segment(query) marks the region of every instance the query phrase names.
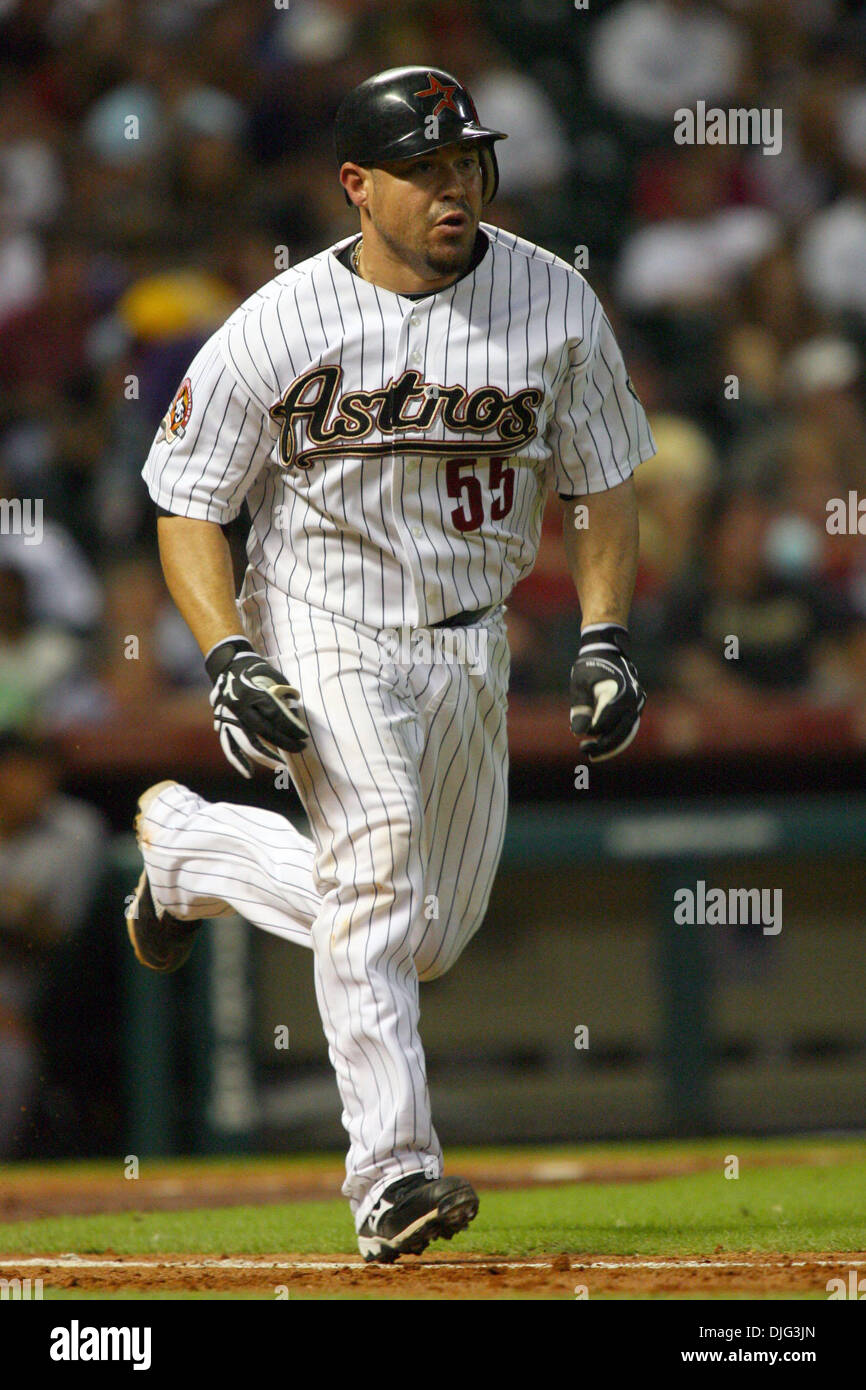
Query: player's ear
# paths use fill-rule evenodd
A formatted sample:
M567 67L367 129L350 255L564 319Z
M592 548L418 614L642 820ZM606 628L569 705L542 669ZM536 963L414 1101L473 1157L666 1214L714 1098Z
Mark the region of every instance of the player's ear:
M347 162L340 167L340 180L347 196L353 205L359 208L366 206L368 199L369 171L358 164Z

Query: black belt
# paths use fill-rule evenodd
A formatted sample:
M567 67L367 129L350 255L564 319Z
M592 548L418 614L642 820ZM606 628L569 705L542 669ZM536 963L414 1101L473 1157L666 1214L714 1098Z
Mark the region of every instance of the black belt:
M431 628L444 628L448 627L461 628L471 626L480 622L496 608L499 604L493 604L477 610L465 610L437 622L425 625Z

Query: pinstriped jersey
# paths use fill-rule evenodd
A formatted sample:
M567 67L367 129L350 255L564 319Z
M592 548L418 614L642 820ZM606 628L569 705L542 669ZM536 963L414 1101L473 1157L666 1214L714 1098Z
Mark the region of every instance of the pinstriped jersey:
M364 281L337 257L355 238L347 238L274 278L243 304L197 354L157 434L142 474L156 503L172 513L223 523L236 516L246 498L251 516L247 586L282 593L371 626L422 625L505 600L536 559L547 490L572 498L616 486L655 450L644 411L631 386L619 347L598 299L579 272L550 252L498 228L480 224L487 246L474 268L449 287L422 297L402 296Z

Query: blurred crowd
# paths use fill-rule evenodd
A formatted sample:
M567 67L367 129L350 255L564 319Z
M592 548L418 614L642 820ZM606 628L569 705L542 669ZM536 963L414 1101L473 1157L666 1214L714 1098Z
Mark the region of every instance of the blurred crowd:
M0 974L0 1155L13 1151L40 1064L31 1029L42 965L85 917L98 890L104 825L87 805L62 796L58 758L39 735L206 709L201 658L166 595L156 553L154 513L139 474L155 430L194 352L230 311L273 274L355 230L356 217L339 195L330 134L337 105L350 86L386 66L428 62L455 72L471 91L483 122L510 135L499 147L501 193L484 217L548 247L580 267L603 300L652 423L659 454L637 471L643 542L631 628L638 666L650 692L739 709L772 697L839 707L866 695L866 514L859 534L857 501L866 494L866 16L856 0L564 0L0 0ZM561 543L559 503L551 498L539 564L508 604L515 693L562 696L581 622ZM676 142L676 111L707 107L760 109L776 120L780 146ZM844 501L847 526L827 529L830 500Z
M345 90L377 68L426 58L457 73L471 90L484 121L510 133L500 146L501 194L486 216L576 261L603 299L654 427L659 455L638 471L644 541L633 621L636 654L649 688L730 701L771 689L832 703L857 698L865 685L866 537L827 532L827 501L866 487L863 353L866 349L866 17L837 0L595 0L586 9L531 0L407 0L64 0L2 0L0 7L0 599L0 727L15 726L37 707L54 731L137 707L151 711L200 698L201 662L165 595L156 560L154 516L139 473L156 426L196 348L235 305L276 272L354 230L355 216L338 195L331 141L332 117ZM575 646L579 622L551 501L540 564L509 605L515 692L561 693L564 651ZM780 146L675 142L675 112L697 104L781 113Z

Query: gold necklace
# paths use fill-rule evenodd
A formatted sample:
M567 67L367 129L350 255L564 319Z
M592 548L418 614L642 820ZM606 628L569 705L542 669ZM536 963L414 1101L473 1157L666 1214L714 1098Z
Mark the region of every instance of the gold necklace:
M352 267L357 274L361 275L359 262L363 239L363 237L360 237L352 253L351 258Z

